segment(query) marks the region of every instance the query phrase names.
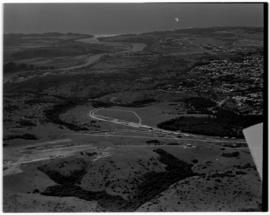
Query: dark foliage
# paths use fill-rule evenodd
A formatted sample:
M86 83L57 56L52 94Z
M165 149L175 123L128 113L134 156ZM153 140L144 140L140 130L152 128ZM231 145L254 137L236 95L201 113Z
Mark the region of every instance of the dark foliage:
M164 129L176 131L176 130L180 130L184 132L216 136L225 136L243 138L242 129L243 129L252 125L259 123L263 121L263 116L259 115L240 115L230 111L223 110L219 110L216 117L189 117L187 116L174 119L158 124L158 127Z
M54 105L52 109L49 109L45 111L45 115L48 120L53 123L60 125L62 125L71 130L77 131L81 131L88 130L88 128L87 127L83 127L70 123L64 121L60 119L60 114L64 113L65 112L71 108L77 105L77 103L73 101L68 101L63 103L55 105Z
M19 121L19 124L22 126L27 126L25 127L32 126L36 126L36 124L35 124L29 120L28 120L23 119Z
M61 185L56 185L48 187L45 191L40 194L44 195L65 197L66 196L72 196L83 199L88 201L97 200L100 205L105 208L109 211L134 211L140 206L146 202L152 199L157 195L168 188L172 184L182 179L196 175L191 169L192 165L186 163L178 159L172 155L162 149L157 149L153 151L159 154L159 160L166 165L166 172L152 172L146 173L143 177L143 181L137 188L135 192L135 197L127 201L118 196L114 196L110 195L106 192L93 192L84 190L80 187L74 184L81 180L81 174L76 173L72 174L71 179L60 177L59 179L59 174L53 174L53 179L50 171L48 176ZM48 170L44 173L48 174Z
M209 113L208 108L216 106L216 102L215 102L212 100L208 98L202 97L190 97L192 98L187 98L185 101L189 107L193 108L197 111L201 113Z
M160 141L158 140L147 140L146 143L151 144L160 144Z
M95 101L94 102L93 100L92 105L94 108L98 108L103 107L103 108L108 107L106 108L113 106L113 104L109 102Z
M85 161L81 159L77 161L80 162L82 166L82 168L73 171L68 175L64 175L62 174L58 171L49 169L47 165L46 164L38 167L38 169L46 174L54 181L59 184L66 185L73 185L80 182L82 177L86 174L86 170L85 168L87 165Z
M29 70L33 69L34 67L33 65L23 64L25 63L20 64L12 62L7 62L9 63L4 64L4 70L3 68L4 73L12 73L20 71Z
M39 138L35 137L37 136L27 133L26 134L20 135L10 135L4 138L4 140L8 140L19 139L36 140Z
M238 152L233 152L229 153L231 152L224 153L226 152L222 153L222 156L225 157L239 157L240 153Z
M156 101L155 99L145 99L143 100L135 101L129 104L120 104L120 106L127 107L143 107L152 103Z
M86 200L87 201L91 201L95 200L98 201L101 206L105 208L109 211L111 212L116 211L122 211L126 209L127 201L122 198L118 196L109 195L107 192L93 192L84 190L80 187L75 185L55 185L47 188L45 188L47 189L40 194L49 196L68 197L75 197Z
M136 209L138 207L142 204L152 199L157 195L168 188L172 184L182 179L196 175L191 169L191 165L178 159L164 150L162 149L156 149L152 150L158 154L159 154L159 161L166 165L166 171L157 173L158 172L150 172L145 174L143 182L138 186L136 197L131 201L132 208Z

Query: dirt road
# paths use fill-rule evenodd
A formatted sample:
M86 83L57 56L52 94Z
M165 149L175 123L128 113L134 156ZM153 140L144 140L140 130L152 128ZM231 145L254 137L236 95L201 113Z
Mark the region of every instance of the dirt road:
M104 121L125 126L136 128L140 128L148 131L153 133L154 132L162 134L168 134L179 135L183 135L183 134L182 132L177 132L165 130L150 126L146 125L143 125L140 120L138 123L121 120L114 118L109 117L100 115L98 115L95 113L103 108L98 108L100 109L94 109L89 112L89 117L95 120ZM140 118L138 114L133 111L128 111L134 114ZM184 134L185 135L187 135L188 134Z

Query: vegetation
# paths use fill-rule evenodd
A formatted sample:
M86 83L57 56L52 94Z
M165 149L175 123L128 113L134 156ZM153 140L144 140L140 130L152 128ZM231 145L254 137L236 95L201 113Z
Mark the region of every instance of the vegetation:
M160 141L158 140L147 140L146 143L149 144L159 145L160 143Z
M232 153L227 152L226 154L226 152L222 153L222 156L225 157L230 157L228 158L233 157L239 157L240 153L236 151L237 152L230 152Z
M243 137L242 130L243 129L250 126L263 121L263 116L257 116L249 115L245 116L236 114L235 113L222 110L221 109L215 117L201 117L185 116L174 119L158 124L158 127L164 129L176 131L179 130L190 133L201 134L215 136L221 136L236 137L241 138Z
M185 101L189 109L190 112L190 108L191 109L199 113L210 113L209 108L212 108L216 106L216 102L213 101L213 100L203 97L189 97L191 98L187 98Z
M36 140L38 139L35 135L27 133L26 134L20 135L10 135L4 138L4 142L6 140L21 139L32 140Z
M82 170L79 174L78 172L73 172L67 177L60 174L56 172L52 172L47 170L46 166L40 166L39 169L47 174L52 179L60 185L48 186L43 193L40 194L44 195L65 197L63 196L72 196L86 200L90 201L92 200L96 200L105 208L110 211L135 211L138 207L147 202L160 193L168 188L172 184L182 179L196 175L191 169L192 164L188 164L178 159L164 150L162 149L156 149L154 150L159 156L160 162L166 165L166 172L152 172L146 173L143 177L142 183L140 183L135 191L135 197L128 201L118 196L114 196L110 195L106 192L95 192L83 190L80 186L76 185L76 182L78 185L81 178L81 176L86 173Z
M37 125L29 120L21 119L23 120L20 120L19 124L20 122L20 126L35 126Z
M60 162L57 167L57 165L56 164L55 169L50 168L50 166L46 164L39 166L38 169L46 174L54 181L59 184L66 185L73 185L81 181L81 178L86 174L86 170L87 164L83 159L76 159L72 161L71 164L75 162L78 167L77 168L73 170L69 169L67 171L69 172L66 174L62 174L60 170L62 169L60 168L65 168L65 164L66 165L70 164L66 161Z
M88 128L86 127L82 127L75 124L72 124L64 121L60 119L60 114L63 113L68 110L72 107L76 106L79 103L75 103L72 101L68 101L63 103L55 105L52 109L49 109L45 111L45 115L50 122L67 127L68 128L75 131L79 131L88 130Z
M89 118L89 112L92 108L116 106L124 106L140 115L143 124L154 126L164 120L158 127L165 129L215 136L243 138L242 129L263 120L262 112L263 108L263 28L226 28L220 27L203 29L182 29L164 32L157 32L101 38L105 43L89 44L77 41L89 35L64 34L53 32L45 34L20 34L4 36L4 144L8 156L4 157L4 171L17 171L10 163L39 158L43 156L51 160L29 164L20 175L5 176L5 183L10 186L6 193L15 195L13 209L17 209L21 203L18 194L27 199L36 197L22 192L34 193L48 196L77 197L76 201L89 206L84 200L98 202L97 210L112 211L134 211L144 204L162 211L163 205L158 201L163 198L167 201L169 192L170 203L176 210L182 207L185 200L198 203L209 195L218 211L222 210L227 199L245 201L248 192L253 200L245 203L250 206L254 202L260 202L260 189L249 185L253 183L259 187L260 181L255 172L255 166L248 163L252 163L242 140L219 140L195 135L191 138L184 137L178 140L172 141L174 134L167 135L162 132L151 132L153 137L147 136L146 129L131 129L109 123L94 121ZM97 60L92 65L75 67L72 65L84 65L86 58L97 54ZM219 196L219 183L231 189L224 198ZM141 51L135 52L129 43L143 43L147 46ZM20 148L36 141L40 136L39 147ZM39 202L47 204L44 198L56 201L60 199L39 197ZM231 161L225 165L219 165L226 157ZM182 143L188 147L193 147L188 152L181 147ZM39 171L45 173L52 181L45 179ZM252 177L239 178L245 173ZM194 209L200 209L201 205L195 204ZM60 200L71 202L69 197ZM24 144L14 147L17 142ZM97 147L98 151L88 151ZM148 146L141 143L144 139ZM198 145L197 140L205 143ZM143 138L132 138L136 135ZM30 207L37 208L35 203ZM60 205L57 210L63 210ZM217 156L224 157L217 160ZM58 184L52 186L53 181ZM238 208L233 205L232 210ZM62 69L71 66L68 70ZM11 198L7 197L8 204ZM18 193L13 192L18 189Z

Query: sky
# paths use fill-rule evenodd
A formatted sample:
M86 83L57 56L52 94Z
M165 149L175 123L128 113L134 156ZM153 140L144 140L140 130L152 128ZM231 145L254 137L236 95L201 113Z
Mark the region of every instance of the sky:
M26 3L6 3L4 6L4 33L32 33L55 32L70 32L77 33L100 34L140 33L154 31L179 29L183 28L196 27L227 26L263 26L263 4L246 4L242 3L238 4L210 3L212 4L200 3L155 3L120 3L105 3L101 4L93 3Z

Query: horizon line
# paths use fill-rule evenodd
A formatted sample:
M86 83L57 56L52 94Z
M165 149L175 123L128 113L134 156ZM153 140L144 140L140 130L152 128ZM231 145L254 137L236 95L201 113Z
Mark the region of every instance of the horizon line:
M136 32L131 32L113 33L95 33L79 32L61 31L52 31L34 32L23 32L25 33L19 32L3 32L4 35L11 34L21 34L25 35L34 34L38 35L39 34L53 33L58 34L77 34L93 36L110 36L134 34L134 35L139 34L151 33L158 32L166 32L182 30L195 29L199 29L218 28L264 28L264 25L260 26L261 25L254 26L256 25L251 26L247 26L241 25L242 26L226 25L223 26L219 25L214 25L216 26L200 27L189 27L170 29L164 29L148 31Z

